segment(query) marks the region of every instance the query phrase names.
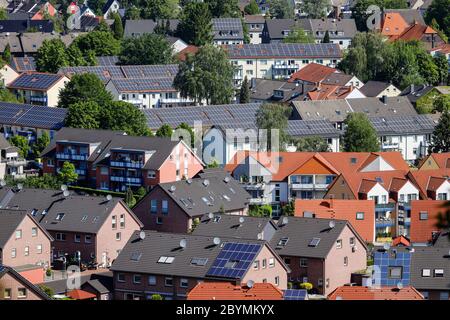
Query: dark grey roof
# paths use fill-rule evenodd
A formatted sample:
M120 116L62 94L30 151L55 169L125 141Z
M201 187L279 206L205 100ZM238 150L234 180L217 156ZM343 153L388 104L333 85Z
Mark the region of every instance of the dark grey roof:
M32 90L41 91L45 91L49 89L57 82L62 78L62 75L46 73L30 72L31 73L23 73L13 81L7 85L8 88L17 89Z
M351 107L347 102L348 100L343 99L334 100L298 101L293 101L292 104L299 116L303 120L328 120L332 122L340 122L344 121L347 115L353 111Z
M250 196L240 184L230 176L228 174L226 177L222 176L213 177L197 178L168 183L159 184L158 187L163 189L172 200L174 200L183 211L188 215L197 217L204 214L210 213L227 212L231 212L245 209L248 205ZM150 192L148 197L151 197L152 192Z
M321 219L315 218L288 217L288 223L283 225L283 217L278 220L278 230L270 242L271 245L280 256L289 256L317 258L325 258L333 247L344 229L349 223L344 220ZM309 246L310 242L314 238L320 239L317 246ZM279 245L281 238L288 238L286 245ZM329 225L330 221L334 221L335 225L332 229Z
M361 112L367 114L367 116L387 116L385 117L401 115L406 116L411 116L418 115L412 104L404 97L388 97L383 100L383 98L369 97L368 98L364 98L346 99L347 103L350 105L354 112Z
M4 247L15 231L20 224L26 216L26 211L0 209L0 250Z
M99 293L102 294L104 294L112 292L113 285L112 287L113 280L111 276L110 279L110 285L108 289L100 279L89 280L84 284L81 286L83 287L87 285L90 286Z
M110 82L112 83L119 93L128 92L176 92L176 90L173 86L173 78L153 78L149 79L145 78L137 78L131 79L125 78L123 79L111 79Z
M102 12L105 14L116 0L107 0L103 7L102 8Z
M245 217L234 215L220 214L216 214L213 219L210 219L208 215L202 216L200 224L196 226L192 234L195 235L200 235L218 237L226 237L250 239L265 239L263 233L263 232L268 225L271 225L274 231L276 228L276 224L269 218L264 218L247 216ZM244 223L240 223L240 219L244 219Z
M369 118L372 124L379 135L387 135L410 134L428 134L432 133L437 123L427 114L421 115L394 116L384 117L373 117Z
M425 95L429 92L434 88L436 88L434 86L422 85L411 85L406 88L399 94L402 96L406 96L409 100L410 102L414 104L419 99Z
M58 130L63 127L65 118L67 113L67 109L33 105L3 102L0 102L0 124L7 125L11 125L23 127L28 127L52 130Z
M0 20L0 32L14 32L21 33L25 32L31 28L39 31L40 32L51 33L54 29L54 23L50 20L29 20L26 19L22 20Z
M282 33L285 31L290 31L295 27L296 23L294 19L267 19L265 22L265 29L268 33L269 38L272 40L278 40L283 39L286 35ZM300 20L301 25L300 25L303 29L307 29L304 27L308 27L306 20Z
M9 142L2 133L1 135L0 133L0 150L4 150L10 148L11 148L11 144Z
M319 32L329 32L330 39L344 39L353 38L356 34L357 31L355 21L354 19L336 19L330 18L326 19L308 19L311 26L310 30L315 38L324 38Z
M291 136L296 137L319 136L322 137L339 137L342 133L337 129L334 126L330 121L326 120L289 120L288 123L287 133Z
M450 290L450 260L449 247L445 248L427 247L415 247L411 257L411 285L417 289L422 290ZM434 269L443 269L444 273L443 277L434 277ZM422 277L422 269L430 269L431 275L430 277Z
M112 66L117 64L119 60L118 56L98 56L99 57L96 57L98 66Z
M36 71L36 65L34 57L30 56L26 56L24 57L12 57L10 63L12 68L13 68L19 73L29 71Z
M352 75L348 75L344 73L338 72L334 72L325 78L322 82L322 84L339 85L343 86L347 84L354 76Z
M426 24L420 11L419 10L409 9L384 9L384 13L391 13L396 12L394 13L399 13L409 25L414 25L416 22L421 25L426 25Z
M381 92L388 88L391 84L392 83L377 81L369 81L363 85L360 89L361 92L367 97L374 97L378 96Z
M43 300L51 300L51 299L42 289L37 286L33 284L20 274L12 268L7 266L1 265L0 263L0 280L4 275L8 274L10 275L14 278L25 287L41 298Z
M266 58L288 58L292 59L299 58L297 59L312 58L338 58L342 57L342 52L338 44L326 43L305 44L299 43L264 43L260 44L228 45L224 47L227 52L230 59L259 58L263 59Z
M284 102L288 102L294 99L298 99L308 90L312 89L314 86L308 86L304 89L302 86L295 83L284 81L255 78L251 80L250 97L251 100L271 101ZM274 96L274 91L282 93L283 97Z
M126 20L125 25L124 32L124 36L126 37L139 36L146 33L153 33L155 28L158 23L158 19L157 21L150 19L144 19L140 20ZM169 19L170 27L170 31L175 31L179 23L179 19ZM165 23L165 19L164 21L161 23Z
M145 238L142 240L139 236L140 231L136 231L132 236L112 265L111 270L117 272L132 272L148 274L177 276L197 278L208 278L207 273L222 249L222 245L214 245L212 237L183 234L163 233L151 231L145 231ZM255 244L264 245L265 241L225 238L221 238L221 244L229 242L236 243ZM203 258L208 260L204 266L200 266L191 264L192 258ZM165 263L157 263L161 256L174 257L173 262L169 264ZM183 250L179 244L182 239L186 240L186 246ZM131 256L139 257L138 261L133 261Z
M446 248L450 248L450 236L448 231L442 231L444 232L440 232L433 243L433 246L436 247Z

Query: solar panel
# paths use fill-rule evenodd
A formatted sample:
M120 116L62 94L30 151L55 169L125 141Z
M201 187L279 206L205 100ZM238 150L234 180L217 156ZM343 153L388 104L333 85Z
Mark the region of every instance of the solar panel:
M57 130L63 126L67 111L66 109L41 106L37 106L25 104L20 104L0 102L0 123L5 124L46 129Z
M303 289L286 289L288 290L284 290L284 300L306 300L307 296L307 291Z
M397 286L398 282L407 287L410 283L410 276L411 254L410 252L401 252L393 253L395 249L385 252L376 251L374 255L374 266L379 267L375 269L374 279L376 283L377 280L379 284L383 286ZM392 272L391 269L400 267L401 269L400 277L393 277L390 273Z
M212 277L239 279L243 277L259 252L262 246L261 244L252 244L228 242L230 243L225 243L222 249L208 271L206 275Z
M100 56L98 57L97 58L97 62L98 66L111 66L115 65L119 62L119 58L116 56Z
M45 90L49 88L56 82L61 79L61 75L56 74L36 73L22 73L21 75L8 85L8 87L15 88L19 88L38 90Z
M338 44L323 43L313 44L298 44L272 43L267 44L252 44L230 45L226 47L228 54L231 59L247 58L252 57L258 58L269 57L276 57L303 58L338 58L343 56Z

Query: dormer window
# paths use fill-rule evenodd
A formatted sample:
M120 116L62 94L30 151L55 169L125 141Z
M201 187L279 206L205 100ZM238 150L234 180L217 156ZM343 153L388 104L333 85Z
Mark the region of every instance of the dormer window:
M58 221L62 221L65 215L65 213L58 213L55 220Z

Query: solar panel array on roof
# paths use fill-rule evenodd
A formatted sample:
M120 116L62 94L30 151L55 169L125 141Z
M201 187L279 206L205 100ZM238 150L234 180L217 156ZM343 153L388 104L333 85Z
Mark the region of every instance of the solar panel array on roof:
M284 290L284 296L283 294L284 300L306 300L307 296L307 291L302 289L286 289L288 290Z
M237 18L217 18L213 20L213 25L214 39L225 38L237 38L235 39L243 38L243 29L241 20Z
M161 92L162 91L176 91L173 86L173 78L159 78L143 79L136 78L132 79L113 79L111 80L116 88L120 92L135 92L140 91L144 92L155 91Z
M61 79L61 75L54 74L40 73L36 73L23 73L18 77L14 81L7 86L13 88L19 88L17 89L23 88L37 90L46 90L48 89L59 80Z
M337 44L322 43L318 44L303 44L269 43L267 44L252 44L230 45L225 47L228 54L231 59L235 59L249 57L254 57L258 58L269 57L304 58L338 58L342 56L342 52Z
M243 277L263 245L259 244L252 244L228 242L230 243L225 243L222 249L208 271L206 275L212 277L219 277L224 278L239 279Z
M396 252L392 249L386 252L381 252L377 251L374 255L374 266L379 267L375 269L374 280L376 284L383 286L396 286L400 283L404 286L410 286L410 280L411 254L410 252Z
M97 62L98 66L112 66L116 65L119 61L119 60L118 56L99 56L95 58L97 58Z
M381 117L371 117L370 120L378 133L413 133L420 132L422 133L427 131L432 133L436 124L432 118L428 115L413 115L409 116L403 116Z
M32 105L0 102L0 124L13 125L27 127L41 128L43 129L58 130L63 127L65 118L67 113L67 109Z
M287 133L292 136L306 136L310 135L331 136L339 136L340 132L332 125L332 123L326 120L290 120L288 123Z
M19 73L27 71L36 71L36 65L34 57L28 56L24 57L13 57L11 60L12 67Z

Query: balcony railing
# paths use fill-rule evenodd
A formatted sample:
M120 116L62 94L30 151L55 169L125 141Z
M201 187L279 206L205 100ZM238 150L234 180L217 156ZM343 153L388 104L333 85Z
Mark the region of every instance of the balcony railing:
M328 188L329 184L321 183L310 183L306 184L300 183L292 183L291 185L291 189L294 190L325 190Z
M75 171L78 175L82 175L82 176L86 175L86 170L84 169L75 169Z
M115 167L134 168L143 168L144 164L145 163L140 162L122 161L111 161L110 164L110 166Z
M56 158L60 160L77 160L84 161L88 159L88 155L86 154L80 154L62 153L56 153Z
M263 183L247 183L243 185L246 190L260 190L264 188L265 186L265 184Z
M376 219L375 224L377 229L378 228L391 227L395 225L394 220L390 219Z
M382 212L393 211L395 208L395 204L393 203L389 203L385 204L376 204L375 207L375 211L378 212Z
M399 144L397 143L392 143L386 142L388 143L382 143L382 149L384 150L393 149L397 149L399 148Z
M27 165L27 161L25 160L6 160L6 164L9 166L14 167L26 166Z
M268 204L270 202L268 197L259 197L257 198L250 198L249 203L252 204L257 205L261 205Z
M298 70L300 68L299 64L274 64L273 67L275 69L288 69L292 70L293 69Z
M142 179L137 177L133 177L115 176L111 176L111 181L118 182L134 184L142 184Z
M36 102L47 103L47 99L48 100L46 96L30 96L30 101Z

